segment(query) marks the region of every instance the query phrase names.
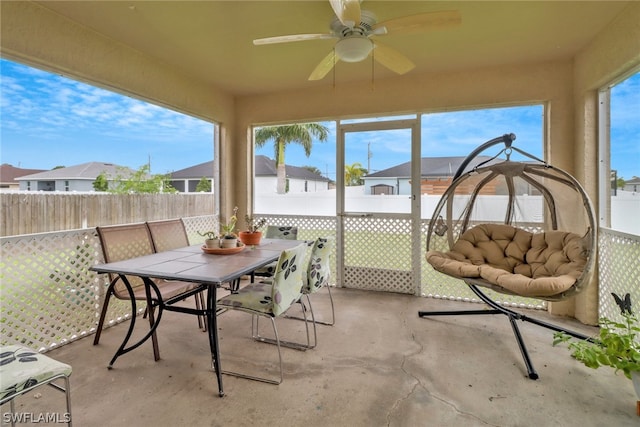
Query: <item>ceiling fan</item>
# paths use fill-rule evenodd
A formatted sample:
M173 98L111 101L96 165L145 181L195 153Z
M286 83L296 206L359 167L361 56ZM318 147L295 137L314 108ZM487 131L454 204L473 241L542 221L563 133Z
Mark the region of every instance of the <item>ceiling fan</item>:
M329 0L336 16L330 24L331 33L321 34L307 34L287 35L257 39L253 41L254 45L260 45L324 39L338 39L333 50L324 58L320 62L309 76L309 80L321 80L334 67L338 60L346 62L360 62L372 54L374 59L391 70L399 74L404 74L415 67L414 63L398 51L380 43L376 37L386 35L417 33L454 26L461 23L461 17L459 11L446 11L430 12L391 19L380 23L372 12L360 8L361 0Z

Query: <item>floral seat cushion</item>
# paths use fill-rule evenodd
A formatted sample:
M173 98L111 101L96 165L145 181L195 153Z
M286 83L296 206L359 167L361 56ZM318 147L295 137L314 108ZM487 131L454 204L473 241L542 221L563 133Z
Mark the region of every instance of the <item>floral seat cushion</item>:
M227 296L222 298L218 301L218 305L225 306L229 306L241 309L243 308L267 314L272 312L273 301L272 298L272 286L270 283L261 282L251 284L239 289L237 293L233 293Z
M0 346L0 402L10 401L11 397L31 388L36 385L50 380L61 375L68 376L72 374L72 366L62 363L28 348L18 345Z

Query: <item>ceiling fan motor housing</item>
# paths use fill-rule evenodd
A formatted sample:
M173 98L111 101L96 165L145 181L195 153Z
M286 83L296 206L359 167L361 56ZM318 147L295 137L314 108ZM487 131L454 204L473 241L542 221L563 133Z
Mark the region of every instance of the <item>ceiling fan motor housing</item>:
M355 32L366 36L370 35L373 30L373 26L377 23L377 18L374 13L366 10L362 10L361 15L360 22L350 26L344 25L336 16L332 21L330 27L333 33L337 36L347 36L352 34Z

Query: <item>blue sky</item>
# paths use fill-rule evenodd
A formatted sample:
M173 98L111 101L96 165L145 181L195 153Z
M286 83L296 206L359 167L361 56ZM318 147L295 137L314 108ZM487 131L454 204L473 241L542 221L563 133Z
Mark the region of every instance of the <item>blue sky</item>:
M70 166L92 161L109 162L136 169L151 160L152 172L164 174L213 159L213 124L118 94L2 59L0 63L1 79L1 161L17 167L39 169L51 169L57 165Z
M150 160L153 173L167 173L213 159L213 124L134 99L9 61L0 58L1 84L0 112L1 140L0 161L19 167L33 169L51 169L57 166L70 166L91 161L111 162L136 169ZM538 106L427 114L422 118L422 156L465 156L483 142L502 134L512 132L518 136L515 145L541 157L542 123L542 108ZM618 175L627 178L640 175L640 73L612 90L612 168L618 170ZM360 162L366 169L368 163L373 171L381 170L410 160L407 133L397 132L389 135L360 134L347 141L346 163ZM330 132L329 143L315 142L311 158L306 158L301 148L294 145L287 148L286 163L298 166L313 165L335 180L335 123L327 122ZM273 146L269 144L256 152L273 158Z

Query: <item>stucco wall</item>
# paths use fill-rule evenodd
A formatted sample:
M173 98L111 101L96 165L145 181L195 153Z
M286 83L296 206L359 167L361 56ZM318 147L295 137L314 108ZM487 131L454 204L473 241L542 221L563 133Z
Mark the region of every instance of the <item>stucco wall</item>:
M598 134L599 130L598 113L598 90L616 81L640 65L640 2L633 2L626 7L620 15L593 40L591 44L576 56L574 63L574 96L575 136L574 175L584 186L597 209L599 199L598 188L598 171L599 159ZM592 286L577 297L574 306L564 303L555 305L554 310L561 313L567 312L585 323L597 323L598 303L597 275L595 275Z

